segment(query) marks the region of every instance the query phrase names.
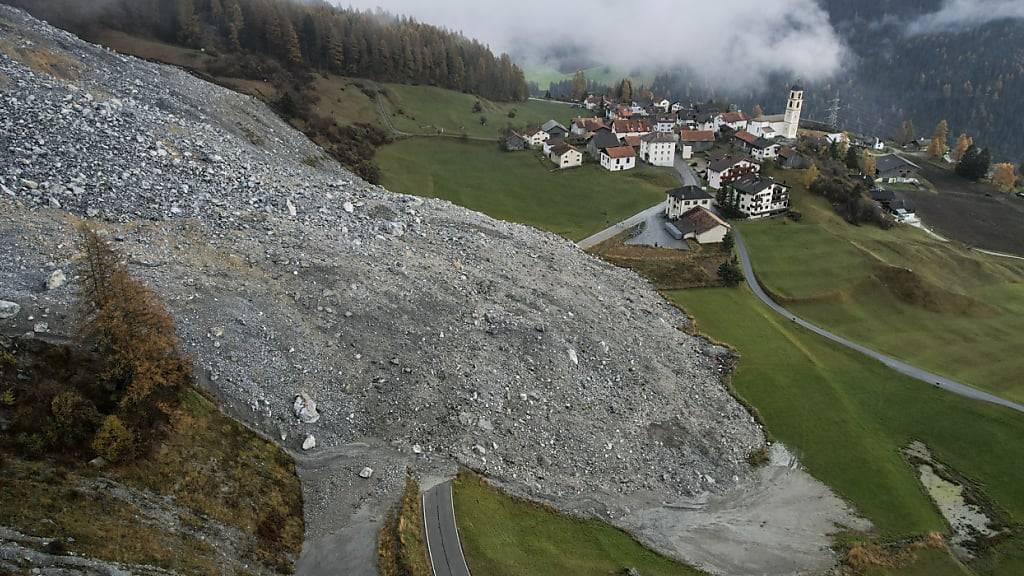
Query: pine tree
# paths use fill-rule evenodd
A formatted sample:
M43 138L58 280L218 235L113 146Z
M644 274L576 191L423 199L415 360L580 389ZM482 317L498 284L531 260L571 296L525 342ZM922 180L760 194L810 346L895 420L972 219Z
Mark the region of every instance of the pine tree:
M858 154L855 148L847 146L846 158L845 159L846 167L851 170L858 170L860 167L860 159Z
M633 98L633 87L630 79L625 78L620 81L616 94L618 100L625 103L632 102Z
M905 144L914 141L916 138L916 132L912 120L908 119L902 123L899 138L901 144Z
M200 20L195 8L194 0L179 0L177 5L178 27L178 37L180 42L185 45L191 47L198 47L200 40Z
M753 118L758 118L764 116L764 111L761 105L760 104L756 104L753 109L752 112Z
M587 87L587 81L583 71L578 69L574 76L572 86L572 100L577 101L581 101L586 97Z
M819 179L820 173L816 165L812 162L811 166L805 171L803 178L803 182L804 186L809 188L813 182Z
M873 179L877 176L877 165L875 156L865 151L863 158L863 170L864 174Z
M1007 191L1012 189L1016 183L1017 179L1015 172L1014 165L1010 163L999 163L992 166L993 171L991 179L992 183L1002 190Z
M991 161L990 152L986 149L979 149L976 145L971 145L964 154L961 160L956 167L956 173L965 178L973 181L977 181L983 178L987 175Z
M239 0L226 0L225 9L225 15L228 40L233 51L241 51L241 35L244 24L242 10L239 4Z
M280 48L282 52L281 54L287 63L293 66L300 66L304 63L298 36L290 20L286 18L282 18L280 26L281 36L281 43Z
M963 132L957 139L955 146L952 152L952 157L953 161L959 163L967 149L973 144L973 138Z
M929 146L928 153L936 158L943 158L948 151L948 124L946 120L941 120L937 125L933 133L931 144Z

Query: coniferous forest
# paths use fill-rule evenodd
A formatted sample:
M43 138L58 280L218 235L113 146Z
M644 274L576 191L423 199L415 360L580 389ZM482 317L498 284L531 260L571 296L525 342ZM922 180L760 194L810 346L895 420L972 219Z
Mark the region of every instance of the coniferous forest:
M292 0L114 0L83 2L79 0L9 0L11 4L22 7L56 25L88 37L90 30L100 26L185 46L227 53L246 53L274 58L289 68L303 68L387 82L428 84L478 95L495 101L518 101L528 97L523 71L506 55L495 56L487 46L450 31L402 17L337 8L324 2L300 2Z

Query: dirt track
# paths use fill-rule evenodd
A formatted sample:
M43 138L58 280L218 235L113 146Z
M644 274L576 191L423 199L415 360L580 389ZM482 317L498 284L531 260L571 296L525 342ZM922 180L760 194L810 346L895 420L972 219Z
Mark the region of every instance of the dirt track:
M915 203L918 214L927 226L945 237L984 249L1020 255L1024 255L1024 199L1000 192L986 184L971 183L948 171L937 167L920 158L913 158L922 168L922 175L936 186L937 192L922 191L900 192Z

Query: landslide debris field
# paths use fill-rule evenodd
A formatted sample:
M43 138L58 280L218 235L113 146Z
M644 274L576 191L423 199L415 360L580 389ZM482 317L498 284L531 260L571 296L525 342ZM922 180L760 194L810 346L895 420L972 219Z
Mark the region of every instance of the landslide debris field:
M458 462L482 472L514 492L636 528L641 540L702 567L729 565L741 553L763 574L791 571L792 561L777 565L721 535L723 546L701 546L701 508L709 500L721 512L728 494L749 494L764 483L799 500L818 520L809 534L784 507L745 518L741 500L730 511L730 523L761 527L766 546L799 551L797 569L821 569L833 563L827 534L835 524L858 525L843 503L799 469L780 475L750 469L747 456L763 448L765 437L749 412L729 394L722 380L728 352L682 331L688 320L638 276L590 257L558 236L492 219L442 201L393 194L350 175L256 100L203 82L179 70L126 57L80 41L8 7L0 6L0 240L7 251L0 263L0 300L6 301L0 327L5 333L66 333L76 282L74 223L86 217L129 258L130 269L160 294L177 321L183 346L194 356L198 380L234 415L292 452L303 484L307 542L297 568L302 573L328 573L342 561L357 574L372 570L376 530L404 484L406 466L428 475L452 474ZM638 513L682 500L690 504L687 522L637 520ZM59 269L68 283L47 290L46 279ZM656 525L658 540L642 531Z

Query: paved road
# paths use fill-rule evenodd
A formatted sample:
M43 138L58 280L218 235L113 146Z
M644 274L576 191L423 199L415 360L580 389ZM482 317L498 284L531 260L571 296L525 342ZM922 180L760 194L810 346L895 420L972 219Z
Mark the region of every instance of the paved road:
M680 156L676 156L674 162L674 167L683 186L700 186L701 184L700 179L689 164L687 160L682 159Z
M735 244L740 257L748 285L757 297L776 312L799 325L825 338L877 360L896 371L908 376L964 397L1000 405L1024 413L1024 405L1016 403L921 369L853 342L799 318L793 313L770 298L765 292L754 275L749 254L740 233L734 229Z
M578 242L577 245L584 250L589 248L611 238L635 225L647 220L650 216L665 209L667 202L662 202L605 229L589 237Z
M424 492L422 497L428 553L435 576L471 576L464 557L456 525L452 493L452 485L449 480Z

